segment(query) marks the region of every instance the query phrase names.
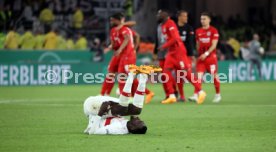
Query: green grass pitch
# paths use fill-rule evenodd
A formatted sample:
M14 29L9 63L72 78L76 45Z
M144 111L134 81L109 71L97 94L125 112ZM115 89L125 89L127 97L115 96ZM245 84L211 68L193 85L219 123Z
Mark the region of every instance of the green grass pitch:
M276 152L276 82L247 82L245 83L222 84L221 91L222 89L223 102L214 105L211 101L214 95L214 89L212 85L204 84L204 88L208 94L207 101L202 105L196 105L193 103L179 103L168 105L161 105L160 102L164 97L161 84L153 85L149 85L149 88L155 92L156 96L151 104L145 105L141 117L148 126L148 131L146 135L122 135L118 136L106 135L86 135L82 133L87 124L87 120L83 113L82 104L85 98L91 95L98 95L101 85L66 86L26 87L0 87L0 152L21 151L27 151L40 152L45 151L67 152L72 151L89 152L132 152L136 151L147 152L155 151L160 152L231 152ZM186 97L193 93L191 85L187 84L185 87Z

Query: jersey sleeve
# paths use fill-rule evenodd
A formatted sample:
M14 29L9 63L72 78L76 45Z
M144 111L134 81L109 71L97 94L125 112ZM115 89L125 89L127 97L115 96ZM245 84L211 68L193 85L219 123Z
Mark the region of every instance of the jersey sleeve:
M124 36L131 36L132 35L132 31L128 28L127 27L123 27L122 31L121 29L121 34Z
M219 38L219 34L217 30L218 29L213 29L212 34L212 40L218 40Z
M176 43L177 41L176 37L178 33L178 30L175 25L171 22L166 26L166 32L168 39L166 43L164 44L163 44L162 48L164 49L168 48Z

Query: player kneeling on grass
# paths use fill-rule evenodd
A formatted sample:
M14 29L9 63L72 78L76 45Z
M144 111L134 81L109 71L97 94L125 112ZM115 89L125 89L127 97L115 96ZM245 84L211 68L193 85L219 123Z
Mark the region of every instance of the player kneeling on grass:
M148 77L149 73L161 70L150 66L142 66L138 67L134 65L130 66L131 72L129 74L122 92L119 98L115 98L107 96L92 96L86 99L84 103L84 111L85 115L89 118L89 122L87 127L84 132L88 134L126 134L130 133L137 134L146 134L147 128L144 122L140 120L138 116L141 112L143 107L144 99L144 94ZM138 87L133 98L133 103L129 103L129 99L131 92L132 84L136 74L140 73L138 76L139 82ZM121 116L131 116L130 120L129 120Z

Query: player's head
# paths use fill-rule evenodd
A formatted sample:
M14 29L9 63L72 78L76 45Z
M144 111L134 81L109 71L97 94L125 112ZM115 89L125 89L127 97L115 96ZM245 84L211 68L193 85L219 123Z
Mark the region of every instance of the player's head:
M125 17L123 13L117 13L113 14L110 18L110 22L111 26L118 26L119 25L124 21Z
M258 34L256 33L254 33L253 36L253 40L259 41L259 39L260 39Z
M211 21L211 17L210 13L206 12L202 12L204 13L201 13L200 19L202 27L203 26L204 27L205 26L209 26Z
M136 118L131 118L130 121L127 122L127 127L130 133L135 134L145 134L147 130L147 127L143 121L141 121L138 117Z
M167 21L166 20L169 16L169 12L166 10L159 10L157 14L157 21L160 23L165 22L163 21Z
M178 21L185 24L188 22L188 12L185 10L181 10L177 13Z

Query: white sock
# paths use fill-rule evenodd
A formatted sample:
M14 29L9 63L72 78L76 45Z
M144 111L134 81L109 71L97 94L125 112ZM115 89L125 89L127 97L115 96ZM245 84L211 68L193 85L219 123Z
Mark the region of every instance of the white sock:
M176 98L175 94L171 94L170 93L169 98Z
M135 75L134 73L130 72L129 74L128 72L128 77L125 84L124 89L123 87L123 92L127 93L131 93L131 90L133 82Z
M146 86L147 78L148 80L148 75L144 74L140 74L138 78L140 80L138 80L139 82L136 93L135 94L133 100L133 105L137 106L135 107L143 108L144 100L144 95Z
M119 99L119 104L123 106L127 107L129 103L129 96L122 95L124 94L122 93L130 94L131 92L131 90L133 82L134 76L135 76L134 73L130 72L128 75L128 77L125 84L124 89L123 87L123 92L120 94Z

